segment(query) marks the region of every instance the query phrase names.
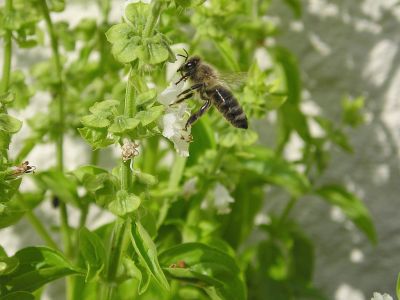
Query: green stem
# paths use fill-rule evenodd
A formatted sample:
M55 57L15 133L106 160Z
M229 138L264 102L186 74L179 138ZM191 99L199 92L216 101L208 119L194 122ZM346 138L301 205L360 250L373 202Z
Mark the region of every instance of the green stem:
M130 226L130 219L124 219L118 218L114 226L112 238L111 245L109 253L109 258L106 271L106 278L107 284L104 286L103 299L110 300L114 299L113 296L116 285L115 283L118 269L120 265L121 258L123 253L127 247L129 239L128 233Z
M107 283L104 288L103 295L104 299L109 300L113 299L113 295L115 287L115 282L122 255L125 251L127 247L128 237L128 230L130 227L130 218L124 219L118 218L114 226L110 249L109 252L109 259L106 268L106 277ZM132 80L132 68L129 73L124 104L124 116L131 117L134 113L134 103L135 89ZM129 191L132 180L132 172L129 161L121 163L120 175L121 179L121 190Z
M16 198L19 203L20 206L25 210L25 214L28 220L40 236L46 243L49 246L55 249L59 250L58 246L47 231L43 224L41 222L32 211L30 207L26 204L24 200L19 193Z
M143 37L149 37L152 35L155 25L156 25L164 6L163 2L155 0L152 4L152 12L149 17L145 26L143 33Z
M12 34L11 30L7 29L5 30L4 41L3 64L2 78L1 83L0 90L0 94L2 94L6 93L9 87L10 79L11 68L12 52ZM6 0L5 6L5 10L4 12L6 17L8 17L12 12L12 0ZM5 112L7 107L3 106L2 105L1 110L1 111Z
M283 211L280 218L280 223L284 223L285 221L289 215L289 214L297 202L299 198L297 197L292 196Z
M184 168L187 160L185 157L182 157L177 154L176 153L174 162L171 171L168 184L168 188L175 188L179 186L179 183L183 175Z
M49 33L51 46L55 69L55 76L57 77L58 85L57 95L58 105L58 122L60 133L56 144L57 148L57 162L58 168L61 172L63 169L63 143L64 113L64 96L62 76L62 69L59 51L58 46L58 40L54 30L53 24L50 15L49 10L47 6L46 0L41 0L41 5L47 28Z
M62 77L62 68L57 38L50 15L46 0L40 0L40 3L50 38L50 42L51 46L55 69L55 73L58 83L58 88L55 96L57 100L58 112L58 123L59 133L56 142L57 167L60 172L62 172L64 168L63 161L63 156L64 148L63 150L64 134L64 87ZM60 206L61 230L65 249L65 253L68 258L72 258L73 252L70 228L68 222L68 214L66 204L61 201ZM66 280L67 299L72 299L74 294L73 287L73 281L71 277L67 277Z

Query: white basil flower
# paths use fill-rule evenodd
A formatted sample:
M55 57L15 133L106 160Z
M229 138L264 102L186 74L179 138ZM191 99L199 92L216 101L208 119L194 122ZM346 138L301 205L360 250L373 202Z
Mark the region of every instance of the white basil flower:
M393 299L390 295L386 294L386 293L382 295L382 294L375 292L374 291L373 298L370 299L373 300L393 300Z
M230 213L231 209L229 205L234 202L234 200L229 193L225 186L219 183L218 182L215 186L214 191L214 205L217 210L217 214L226 214Z
M229 193L229 192L225 186L219 183L216 183L213 192L212 190L212 195L208 195L211 197L207 197L202 203L201 208L204 209L214 208L217 212L217 214L229 214L231 210L230 206L229 205L234 202L234 200Z
M158 101L166 107L166 112L162 119L163 136L167 138L173 142L176 150L178 154L185 157L189 157L189 144L192 139L190 132L190 127L185 131L185 126L187 119L187 117L190 113L186 103L181 103L174 105L170 106L170 104L174 103L177 99L178 94L182 91L184 83L182 82L177 85L172 82L159 96Z

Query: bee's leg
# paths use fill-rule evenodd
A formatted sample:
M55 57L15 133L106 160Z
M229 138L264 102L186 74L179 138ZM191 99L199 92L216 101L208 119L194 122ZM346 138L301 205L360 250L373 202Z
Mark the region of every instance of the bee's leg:
M189 88L185 90L179 94L178 95L177 97L179 98L180 96L188 93L195 90L202 88L205 85L202 83L197 83L199 84L195 84Z
M194 94L193 92L192 92L188 94L174 102L168 105L171 106L172 106L180 103L187 99L191 98Z
M189 76L190 75L182 75L182 77L174 84L177 85L183 80L186 81Z
M187 127L190 126L200 118L208 109L211 105L211 100L208 99L204 105L200 108L200 110L191 115L187 121L185 126L185 130L187 130Z

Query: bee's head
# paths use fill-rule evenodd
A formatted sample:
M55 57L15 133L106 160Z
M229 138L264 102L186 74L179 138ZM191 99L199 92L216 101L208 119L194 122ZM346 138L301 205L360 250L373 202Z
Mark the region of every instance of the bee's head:
M201 58L197 56L193 56L188 58L187 58L183 64L182 64L178 70L178 72L180 72L183 74L190 74L195 71L200 62Z

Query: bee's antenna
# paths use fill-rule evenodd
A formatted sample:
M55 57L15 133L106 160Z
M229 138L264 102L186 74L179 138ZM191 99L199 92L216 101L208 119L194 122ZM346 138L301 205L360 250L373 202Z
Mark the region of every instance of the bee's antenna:
M186 55L178 54L177 55L177 56L181 56L181 57L185 58L185 62L186 62L189 56L188 51L187 53L186 49L183 49Z

